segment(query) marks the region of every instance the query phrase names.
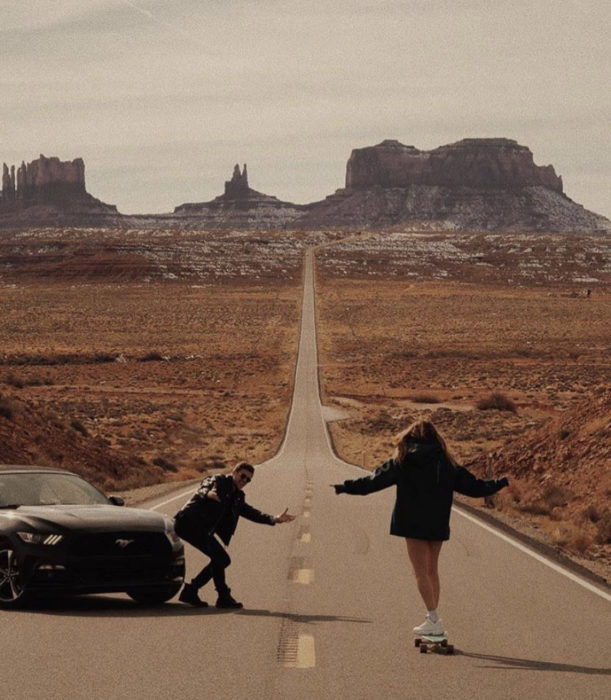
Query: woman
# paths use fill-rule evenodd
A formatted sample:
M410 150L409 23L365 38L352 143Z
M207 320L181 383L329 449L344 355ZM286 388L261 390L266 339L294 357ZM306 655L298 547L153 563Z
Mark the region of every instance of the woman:
M413 567L418 589L427 610L425 622L414 628L414 634L446 634L438 612L440 589L438 561L443 541L450 539L449 521L454 491L473 497L481 497L493 494L509 484L507 478L495 480L479 480L464 467L459 466L451 455L442 437L430 421L417 421L398 436L395 455L369 476L334 485L337 494L343 493L366 495L396 484L396 499L392 515L390 533L405 538L409 557Z

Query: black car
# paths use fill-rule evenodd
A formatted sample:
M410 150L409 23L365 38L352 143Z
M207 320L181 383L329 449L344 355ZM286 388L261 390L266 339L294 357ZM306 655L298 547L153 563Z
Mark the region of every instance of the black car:
M123 507L123 499L116 497L108 498L88 482L76 474L61 469L27 466L0 466L0 607L15 607L34 594L124 592L137 601L149 604L161 603L175 596L183 581L185 567L183 543L174 532L172 521L165 516L150 510Z

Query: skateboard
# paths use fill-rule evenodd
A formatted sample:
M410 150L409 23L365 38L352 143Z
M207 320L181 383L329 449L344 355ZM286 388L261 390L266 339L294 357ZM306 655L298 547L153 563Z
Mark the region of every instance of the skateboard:
M419 648L420 653L427 653L429 651L446 655L454 653L454 646L448 643L448 639L446 635L421 635L415 639L415 646Z

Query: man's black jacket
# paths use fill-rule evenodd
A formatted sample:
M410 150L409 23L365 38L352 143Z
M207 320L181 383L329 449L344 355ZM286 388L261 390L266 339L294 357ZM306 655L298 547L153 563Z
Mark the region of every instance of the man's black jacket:
M244 493L235 487L231 474L221 474L208 477L204 479L190 500L176 515L176 521L180 520L180 528L199 534L217 534L227 546L235 531L240 515L254 522L270 525L275 525L273 516L262 512L246 503ZM214 487L219 498L220 502L208 497L207 495Z

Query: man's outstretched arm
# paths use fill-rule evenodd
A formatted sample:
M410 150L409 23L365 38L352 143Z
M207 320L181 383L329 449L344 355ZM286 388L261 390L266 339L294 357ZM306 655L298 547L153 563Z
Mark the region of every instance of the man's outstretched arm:
M263 524L275 525L293 521L296 516L289 513L287 507L284 512L276 516L264 513L245 502L244 502L240 511L240 515L251 521Z

